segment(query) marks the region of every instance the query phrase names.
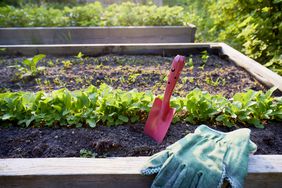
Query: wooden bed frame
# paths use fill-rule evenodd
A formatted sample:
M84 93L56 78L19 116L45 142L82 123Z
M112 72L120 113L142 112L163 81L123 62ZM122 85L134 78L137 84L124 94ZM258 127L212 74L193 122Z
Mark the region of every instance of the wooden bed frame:
M119 158L104 158L99 159L91 158L52 158L16 159L0 159L0 183L1 187L10 188L14 187L31 188L39 187L42 188L78 188L100 187L107 188L141 188L150 187L154 176L144 176L140 175L140 170L142 166L148 159L148 157L123 157ZM259 187L268 188L281 188L282 178L282 157L279 155L251 155L250 157L248 169L248 174L245 181L245 188L255 188Z
M140 175L140 168L149 157L126 157L124 158L90 159L80 158L48 158L26 159L0 159L0 187L29 187L27 188L40 187L44 188L51 187L59 188L86 187L102 187L107 188L130 187L138 188L149 187L154 177L152 176L144 176ZM282 77L275 73L229 46L223 43L169 43L153 44L149 43L143 44L139 44L67 44L37 45L0 45L0 54L5 55L26 55L30 56L40 53L51 55L63 56L68 55L77 55L79 51L86 55L97 56L107 54L113 54L126 55L130 54L139 55L153 55L172 56L178 54L200 53L203 49L229 59L239 66L243 68L260 81L270 87L275 86L282 92ZM251 188L264 187L279 188L282 184L282 155L252 155L249 162L248 175L245 182L245 187Z

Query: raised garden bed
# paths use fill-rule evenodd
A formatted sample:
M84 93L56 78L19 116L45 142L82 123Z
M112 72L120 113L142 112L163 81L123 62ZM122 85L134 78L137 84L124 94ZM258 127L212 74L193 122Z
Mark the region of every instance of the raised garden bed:
M4 76L0 78L2 83L2 91L36 91L42 89L48 91L61 88L65 86L71 90L81 88L90 84L98 86L103 82L118 88L125 90L136 88L142 91L153 88L154 94L162 94L165 81L165 73L169 66L173 55L184 54L193 60L193 70L191 70L192 65L185 68L181 80L176 89L176 95L183 96L196 87L214 94L220 93L228 98L237 92L241 92L248 88L265 91L272 86L282 89L282 81L281 77L224 44L191 44L125 45L112 44L110 45L89 45L83 46L79 45L31 46L26 47L20 46L5 46L6 54L21 54L30 55L36 52L48 54L49 49L52 55L66 52L74 56L81 52L89 56L101 56L84 58L76 57L57 57L49 56L39 65L47 67L44 72L33 77L21 75L15 76L17 71L13 66L15 62L22 61L23 57L2 56L2 61L6 60L1 69ZM52 129L44 128L1 128L1 157L77 157L88 153L80 153L80 149L85 149L97 157L126 156L138 156L151 155L159 151L195 129L195 126L179 123L172 126L164 143L159 145L143 135L142 129L145 124L141 122L133 125L124 125L112 128L99 126L94 129L84 128L77 129L63 128ZM93 166L107 162L112 165L117 164L126 164L126 160L137 162L132 167L132 172L127 167L120 165L114 170L100 172L98 167L96 172L87 170L83 172L73 171L64 172L54 170L49 172L42 170L39 164L46 165L44 159L32 159L23 161L19 159L0 160L0 168L2 172L0 182L8 186L15 185L25 182L29 187L36 186L38 182L42 183L44 176L57 183L45 185L60 186L66 180L76 174L80 180L87 182L84 186L97 186L102 184L106 187L118 185L106 178L114 177L118 180L123 179L128 182L129 187L135 183L139 186L148 186L152 177L143 177L138 175L138 170L145 159L141 158L116 158L112 159L94 159ZM274 165L268 162L272 160L282 161L280 155L273 158L253 156L250 163L254 170L249 166L250 174L246 181L246 186L251 187L262 182L262 178L270 178L270 172L273 176L272 181L264 180L265 186L279 186L281 175L281 162L270 170L261 166ZM281 154L281 122L267 121L264 129L252 128L252 138L259 146L258 154ZM37 171L16 173L12 169L13 164L27 162L27 168L32 168L31 164L35 162L39 160ZM62 166L65 170L65 165L75 162L67 159L57 159L62 161ZM217 125L218 130L229 131L235 128L221 127ZM72 180L69 186L83 185ZM116 172L125 167L127 171ZM59 183L57 178L63 178L64 180ZM275 95L279 96L282 94L277 91ZM54 81L60 74L60 80ZM103 175L104 179L96 180ZM263 161L268 164L258 164ZM209 56L205 62L205 55ZM23 76L20 80L17 76ZM91 161L85 159L86 163Z

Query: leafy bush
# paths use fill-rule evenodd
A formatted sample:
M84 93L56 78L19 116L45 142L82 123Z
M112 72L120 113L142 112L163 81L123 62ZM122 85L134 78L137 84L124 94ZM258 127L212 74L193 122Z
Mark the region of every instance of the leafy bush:
M37 5L26 5L20 8L16 8L12 6L4 6L0 7L0 27L9 27L56 26L125 26L150 25L154 26L165 25L185 25L189 22L197 26L196 40L200 42L211 42L218 41L227 43L281 75L282 75L282 26L281 22L282 18L282 0L236 0L232 1L228 0L211 0L205 1L183 0L166 0L163 2L173 7L164 6L160 7L153 5L138 5L131 3L114 4L108 7L103 7L99 2L76 6L60 8L54 8L62 6L54 6L49 4ZM30 2L33 0L21 0L21 2ZM46 0L47 3L53 0Z
M100 18L102 14L103 10L101 3L97 2L89 4L87 6L83 5L79 6L74 6L76 7L70 8L66 7L64 10L64 13L67 18L68 18L70 27L71 26L99 26L101 21Z
M213 0L205 1L183 0L178 0L174 1L170 0L165 0L164 3L170 5L182 5L189 14L188 17L189 21L197 26L196 39L200 42L222 41L241 51L247 55L268 67L282 76L282 26L281 22L282 18L282 0L232 0Z
M56 5L60 6L65 5L74 5L78 4L77 1L78 0L1 0L0 5L9 5L16 6L20 7L27 4L36 4L38 5L48 3L49 7L51 4L51 6Z
M211 33L215 35L219 41L225 41L241 50L250 57L255 59L263 64L269 62L267 65L274 68L281 74L282 62L282 26L281 22L282 18L282 1L276 0L267 0L263 1L251 0L238 0L232 1L222 0L209 7L210 14L213 20L214 26Z
M5 121L14 121L23 126L66 126L75 125L79 127L85 124L93 128L98 124L110 126L139 121L145 121L150 110L154 97L152 93L138 92L134 90L130 91L114 90L110 87L103 84L98 88L91 86L85 90L80 90L71 92L66 89L58 90L48 94L41 91L36 93L26 92L4 93L0 93L0 120ZM239 123L249 125L253 125L259 128L263 127L262 121L271 120L282 121L282 98L277 98L271 97L272 93L275 89L274 88L265 93L249 90L248 92L236 94L231 101L219 95L211 95L198 89L192 91L184 98L177 97L172 100L172 106L176 108L177 112L173 122L184 121L195 124L208 122L220 124L228 126L233 126Z
M62 9L53 8L52 6L42 5L41 6L35 5L27 5L20 8L16 8L12 6L8 6L0 7L0 27L14 27L18 26L22 27L45 26L142 26L146 25L150 26L169 25L181 25L186 24L186 17L182 7L177 6L173 7L164 6L159 8L155 5L138 5L130 2L119 4L114 4L108 7L104 7L98 2L92 3L71 7L66 7Z
M26 27L47 26L66 26L69 22L67 17L65 17L63 12L61 10L52 8L48 8L43 6L26 6L22 8L16 8L12 6L6 6L4 7L0 7L0 26L3 27Z
M147 6L149 5L141 5L137 6L135 4L128 2L129 3L124 3L120 5L114 4L108 7L102 17L102 25L105 26L150 26L173 25L183 25L185 21L184 18L184 12L182 7L176 6L171 8L167 6L159 7L155 5Z

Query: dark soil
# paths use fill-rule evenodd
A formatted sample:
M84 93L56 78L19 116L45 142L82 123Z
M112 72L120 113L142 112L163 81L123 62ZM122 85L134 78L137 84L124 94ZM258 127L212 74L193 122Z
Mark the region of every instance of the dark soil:
M78 57L64 58L48 57L39 62L39 66L45 66L46 68L43 72L39 73L35 76L21 77L23 76L14 65L22 65L22 61L28 57L0 57L0 92L11 91L35 91L42 90L51 91L55 89L59 89L65 87L71 90L81 89L92 85L98 86L103 83L125 90L130 90L135 88L139 91L151 90L155 94L163 94L166 81L167 74L172 62L173 57L149 56L128 56L106 55L108 56L77 58ZM208 91L213 94L218 94L220 93L229 98L233 96L235 93L245 91L246 89L261 90L265 91L267 88L251 76L241 68L236 66L233 62L218 57L220 56L209 54L206 62L203 55L191 55L192 61L189 62L189 57L186 57L186 63L179 81L174 91L175 95L185 96L187 92L197 88Z
M92 152L96 157L133 156L149 156L162 150L169 145L173 143L187 134L194 131L197 126L193 126L184 124L178 124L172 125L163 143L159 145L142 133L144 124L137 124L135 125L126 125L115 127L98 126L94 129L86 128L60 128L56 129L46 128L20 128L14 127L6 128L0 127L0 158L8 158L22 157L26 158L39 157L80 157L80 150L85 149ZM264 129L251 128L251 138L258 146L257 154L282 154L282 134L281 123L276 122L272 122L271 125L266 125ZM215 128L225 132L233 130L235 128L220 127Z
M35 76L24 76L14 65L22 65L22 61L28 57L0 57L0 92L13 91L37 91L41 90L50 91L65 87L71 90L81 89L93 85L98 86L102 83L106 83L112 87L127 90L136 89L140 91L150 90L157 94L163 94L166 81L166 77L172 61L173 57L149 56L128 56L106 55L108 56L79 58L75 57L67 58L62 57L58 58L49 56L43 60L39 62L39 66L46 66L45 70L36 74ZM21 128L14 126L7 128L0 126L0 158L17 157L78 157L82 155L81 151L84 149L97 157L128 156L148 156L158 152L187 134L194 131L196 127L184 124L180 124L172 125L163 143L159 145L143 134L143 128L144 124L137 124L135 125L124 125L116 127L97 126L95 129L85 128ZM232 62L215 55L209 54L206 63L203 55L191 55L192 64L188 56L187 61L179 81L174 91L175 95L185 96L190 91L197 87L213 94L218 94L220 93L226 97L232 97L235 93L244 91L249 89L266 91L268 88L264 86L242 69L238 67ZM269 122L264 129L252 128L252 139L258 146L257 154L282 154L282 134L281 123L277 122ZM217 130L228 131L232 130L235 128L218 127Z

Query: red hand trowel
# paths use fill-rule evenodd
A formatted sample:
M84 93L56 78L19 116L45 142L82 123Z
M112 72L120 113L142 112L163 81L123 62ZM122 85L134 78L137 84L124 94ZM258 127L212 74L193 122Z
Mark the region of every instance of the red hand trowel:
M174 88L180 75L182 69L183 69L185 62L185 57L183 56L177 55L174 59L172 63L172 66L169 75L163 101L159 98L155 98L154 102L152 107L145 125L144 133L152 138L160 144L163 140L167 132L173 118L176 109L170 107L170 98L172 94Z

